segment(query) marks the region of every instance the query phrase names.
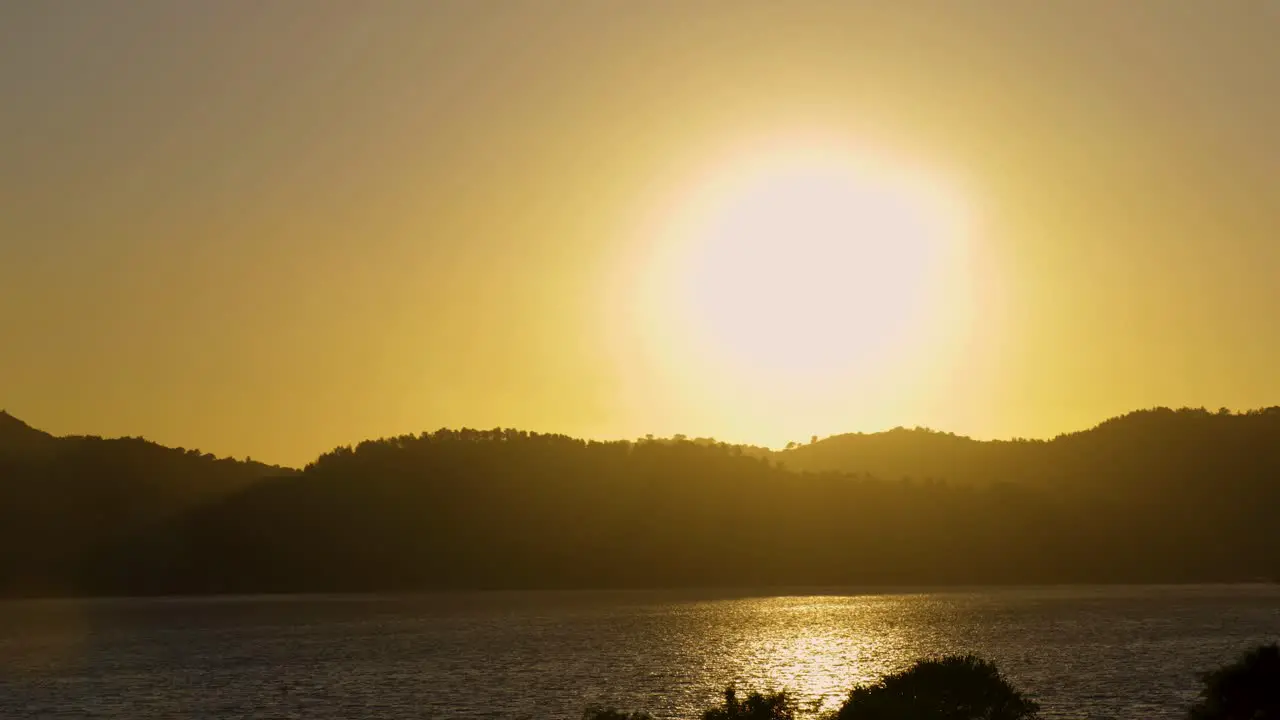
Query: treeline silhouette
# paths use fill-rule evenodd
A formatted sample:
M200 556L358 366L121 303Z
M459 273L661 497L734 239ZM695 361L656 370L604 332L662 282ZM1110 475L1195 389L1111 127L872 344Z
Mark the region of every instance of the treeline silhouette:
M339 447L298 471L165 448L139 439L54 438L0 416L0 589L11 594L118 594L585 587L1245 581L1280 578L1280 535L1275 532L1274 509L1280 499L1280 408L1240 414L1163 409L1137 412L1052 441L979 442L929 430L900 430L819 440L782 452L683 438L598 442L512 430L442 430Z
M1030 699L1003 677L995 665L975 655L954 655L920 660L907 669L887 675L874 684L854 687L841 706L829 713L808 713L823 720L1034 720L1040 709L1038 703ZM785 690L765 693L753 691L742 697L732 685L723 692L723 703L701 713L702 720L795 720L803 715L795 700ZM610 708L587 708L582 720L653 720L652 716L640 711L623 712Z
M263 477L293 474L297 471L253 462L223 459L192 449L170 448L137 438L106 439L89 436L55 437L32 428L0 410L0 594L51 595L94 593L107 589L129 590L130 562L118 548L150 545L161 548L167 541L161 527L248 488ZM103 555L112 557L113 565L98 564Z
M823 720L1035 720L1041 707L1011 684L993 664L973 654L921 659L908 668L885 676L875 683L854 687L839 708L823 713L809 713ZM1186 711L1188 720L1280 720L1280 646L1273 643L1249 650L1234 661L1200 676L1202 685L1197 701ZM804 715L787 691L764 692L752 691L742 698L732 686L724 691L722 704L703 711L701 720L793 720ZM583 720L654 720L642 711L625 712L610 708L587 708Z

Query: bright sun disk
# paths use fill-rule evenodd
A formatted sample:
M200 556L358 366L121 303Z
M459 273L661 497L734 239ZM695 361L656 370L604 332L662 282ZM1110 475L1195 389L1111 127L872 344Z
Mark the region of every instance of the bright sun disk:
M693 335L717 361L743 367L769 380L782 376L876 371L919 344L933 314L946 312L935 303L958 231L948 213L927 194L901 178L849 158L806 158L800 163L764 168L719 184L714 199L706 203L684 237L685 255L674 289Z

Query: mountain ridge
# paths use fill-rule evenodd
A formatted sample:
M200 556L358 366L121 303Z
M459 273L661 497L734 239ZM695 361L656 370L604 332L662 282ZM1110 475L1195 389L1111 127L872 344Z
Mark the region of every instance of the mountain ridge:
M839 436L781 453L684 437L601 442L511 429L449 430L369 440L325 452L301 470L272 467L153 444L140 438L42 437L23 423L5 420L6 432L52 450L0 456L0 595L100 595L698 586L941 585L1125 582L1230 582L1280 577L1280 539L1274 531L1273 508L1280 506L1280 408L1236 414L1195 409L1138 411L1052 440L976 441L925 429Z
M0 408L0 452L28 449L55 439L51 434L34 428L5 410Z
M1070 445L1129 426L1146 426L1150 429L1157 429L1152 421L1185 419L1268 418L1275 420L1273 429L1280 440L1280 406L1271 406L1239 412L1223 408L1213 412L1203 408L1157 406L1135 410L1103 420L1087 428L1060 433L1050 438L981 439L923 426L907 427L900 426L879 431L840 433L822 438L814 437L808 444L790 443L784 450L746 444L721 442L712 437L694 438L679 434L668 438L648 436L634 440L583 440L587 442L687 442L696 444L740 447L744 453L781 462L789 469L800 471L864 473L888 478L975 480L966 473L949 471L946 464L958 454ZM91 435L55 435L33 427L5 410L0 410L0 451L40 447L52 441L86 439L113 441L141 441L157 447L215 458L212 454L167 446L139 437L103 438ZM901 462L901 469L875 471L887 464L885 459L861 460L867 455L880 455L900 461L926 451L947 462L921 463ZM240 461L228 455L227 460L247 463L272 472L297 472L303 468L246 460ZM349 447L386 438L369 438ZM457 428L461 431L479 430L475 428Z

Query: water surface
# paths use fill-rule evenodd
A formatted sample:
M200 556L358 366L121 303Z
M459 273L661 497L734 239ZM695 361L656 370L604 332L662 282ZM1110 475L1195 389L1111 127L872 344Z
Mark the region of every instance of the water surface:
M481 593L406 597L280 597L12 602L0 604L0 718L317 718L577 718L590 703L644 709L660 717L695 718L725 684L791 690L808 706L832 708L851 685L903 667L921 655L973 651L995 660L1011 679L1041 701L1044 717L1179 718L1197 691L1196 673L1231 659L1246 648L1280 637L1280 588L1273 586L1183 586L1173 587L1044 588L874 594L810 590L787 596L704 592Z

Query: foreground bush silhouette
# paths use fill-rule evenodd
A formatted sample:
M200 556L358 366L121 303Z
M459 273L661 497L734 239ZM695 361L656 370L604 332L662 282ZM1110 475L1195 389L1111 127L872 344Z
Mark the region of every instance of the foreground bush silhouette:
M769 694L762 694L758 692L751 692L744 701L739 701L735 688L729 687L724 692L724 706L706 710L703 714L703 720L793 720L795 716L793 703L785 691Z
M886 676L875 684L854 689L847 700L832 716L836 720L1022 720L1034 718L1039 709L1038 704L1026 698L1003 678L994 664L971 655L922 660L906 670Z
M1190 720L1280 720L1280 645L1271 644L1258 647L1246 653L1235 662L1201 676L1204 686L1201 691L1199 700L1189 711Z
M840 709L824 716L822 720L1033 720L1040 709L1038 704L1026 698L1002 677L995 665L972 655L921 660L906 670L886 676L874 685L855 688ZM702 715L702 720L796 720L795 702L785 691L766 694L752 692L744 699L739 699L736 689L731 686L724 691L724 704L707 710ZM590 709L584 715L584 720L652 720L646 713L625 713L610 709ZM1254 716L1210 715L1203 718L1230 718ZM1272 720L1273 715L1258 715L1260 719Z
M736 689L730 686L723 693L724 701L723 705L705 710L702 716L702 720L795 720L795 705L785 691L767 694L752 691L744 700L739 700ZM610 708L590 708L584 713L583 720L652 720L652 716L642 712L633 712L629 713Z

